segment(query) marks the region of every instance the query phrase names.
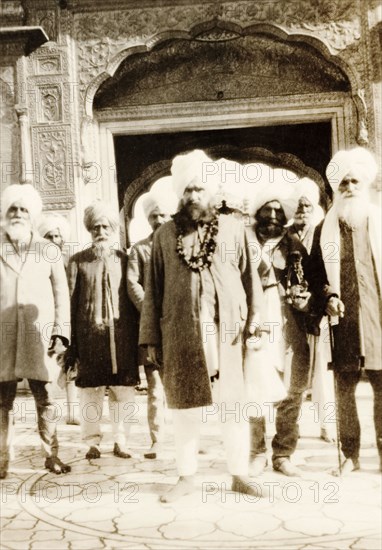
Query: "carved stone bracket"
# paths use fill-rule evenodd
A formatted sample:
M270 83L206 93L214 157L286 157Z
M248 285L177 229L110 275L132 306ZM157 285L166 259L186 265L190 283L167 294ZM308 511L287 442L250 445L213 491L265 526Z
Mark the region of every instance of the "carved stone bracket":
M357 133L357 143L360 145L368 145L369 141L368 130L368 121L367 117L368 113L367 105L365 99L365 90L360 88L354 96L353 94L353 99L356 107L357 113L358 130Z

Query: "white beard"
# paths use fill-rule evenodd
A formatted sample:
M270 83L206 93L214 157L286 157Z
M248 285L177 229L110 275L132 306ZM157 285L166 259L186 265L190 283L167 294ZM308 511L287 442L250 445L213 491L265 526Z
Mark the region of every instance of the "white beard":
M6 224L5 230L9 237L11 241L28 244L30 240L31 236L31 228L29 223L25 223L24 221L20 221L15 223L16 222Z
M363 193L352 197L348 197L341 195L336 196L334 204L339 219L344 222L350 227L355 228L360 227L366 220L368 216L369 205L370 203L368 193Z
M105 240L93 241L92 246L94 250L96 257L100 258L104 258L110 256L112 247L113 247L114 242L112 239L109 239Z

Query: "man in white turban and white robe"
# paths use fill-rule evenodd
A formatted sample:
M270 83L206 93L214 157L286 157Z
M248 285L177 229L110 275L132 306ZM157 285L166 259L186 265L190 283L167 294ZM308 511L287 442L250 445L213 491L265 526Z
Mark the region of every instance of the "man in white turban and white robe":
M54 345L55 340L60 339L65 346L69 343L70 319L68 286L64 266L59 249L55 245L44 239L34 229L42 208L42 201L36 189L31 184L9 185L3 192L1 204L2 227L1 236L1 262L0 266L1 320L2 335L0 377L1 422L0 441L0 478L6 477L8 468L10 443L10 416L17 389L17 381L27 378L36 404L39 433L47 469L58 474L69 472L71 468L58 458L58 446L56 424L59 418L59 411L52 398L51 384L53 372L48 368L52 365L47 351Z
M245 393L243 367L243 339L261 306L262 294L260 282L248 259L244 228L242 222L230 216L218 214L212 203L217 189L216 177L208 177L216 172L213 162L203 151L197 150L174 158L171 170L176 194L181 201L180 209L172 219L154 233L151 262L140 324L140 344L148 346L148 355L153 363L163 362L163 380L168 407L173 410L176 457L179 479L174 488L162 496L161 501L171 502L195 490L193 481L196 473L201 423L213 414L219 415L233 491L258 495L256 489L248 480L249 439L248 424L242 409L245 403ZM216 385L217 401L213 407L212 383Z
M334 345L331 365L337 380L339 421L341 446L345 459L341 469L344 475L360 468L359 456L360 448L360 425L356 405L355 392L363 368L372 386L374 394L374 420L380 465L382 469L382 398L381 327L382 312L381 289L381 211L370 203L369 189L377 174L377 166L372 154L364 148L357 147L352 149L338 151L328 165L326 174L333 191L333 204L322 224L317 229L311 255L313 269L320 271L319 267L323 260L326 272L325 294L331 296L326 305L326 311L332 324Z

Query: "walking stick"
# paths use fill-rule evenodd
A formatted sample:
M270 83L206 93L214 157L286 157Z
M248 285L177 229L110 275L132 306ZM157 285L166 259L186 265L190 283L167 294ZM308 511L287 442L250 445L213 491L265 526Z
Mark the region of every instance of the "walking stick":
M330 347L332 359L328 366L333 372L334 393L335 401L335 408L336 430L337 456L338 458L339 474L341 477L342 473L341 448L340 437L339 412L338 401L338 395L337 374L333 358L334 356L334 347L333 324L332 319L329 315L328 319L328 323L330 342Z

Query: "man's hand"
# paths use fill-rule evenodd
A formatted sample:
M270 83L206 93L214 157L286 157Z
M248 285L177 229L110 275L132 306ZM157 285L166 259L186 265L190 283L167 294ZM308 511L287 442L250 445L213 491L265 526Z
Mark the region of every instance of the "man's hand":
M311 296L311 294L308 290L303 292L299 292L291 296L292 303L292 307L297 310L305 313L309 311L309 304Z
M344 317L345 307L343 303L338 297L332 296L327 302L325 311L328 316L333 316Z
M147 357L149 362L160 367L162 366L162 362L161 353L160 349L156 346L148 345L147 348Z
M245 337L245 346L249 349L259 349L261 346L261 338L262 332L260 322L260 317L259 313L257 313L249 319L248 319L244 335Z
M48 354L51 356L55 354L57 355L66 351L68 347L68 340L64 337L59 336L61 335L53 335L51 338L48 350Z

